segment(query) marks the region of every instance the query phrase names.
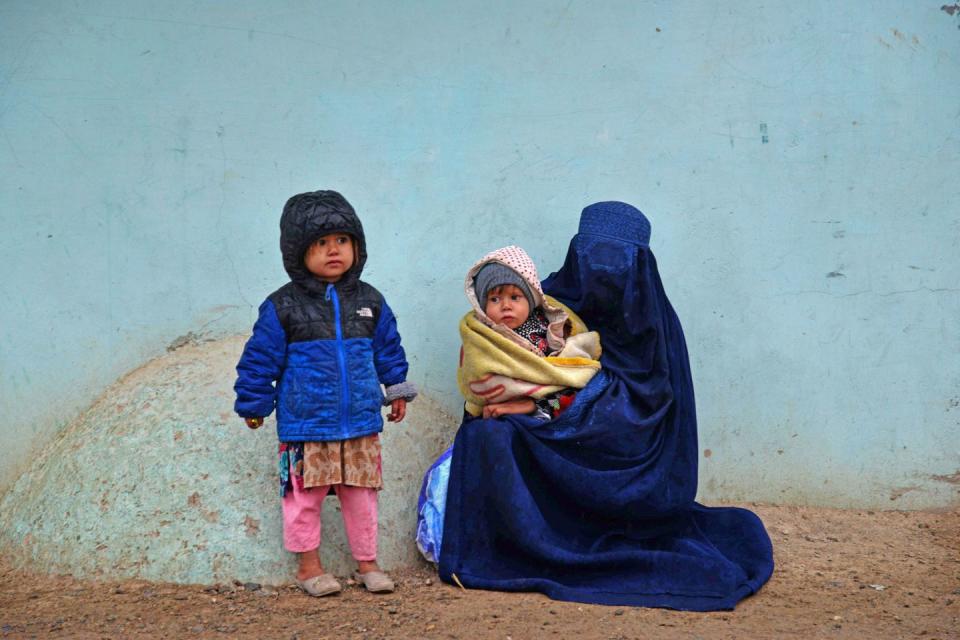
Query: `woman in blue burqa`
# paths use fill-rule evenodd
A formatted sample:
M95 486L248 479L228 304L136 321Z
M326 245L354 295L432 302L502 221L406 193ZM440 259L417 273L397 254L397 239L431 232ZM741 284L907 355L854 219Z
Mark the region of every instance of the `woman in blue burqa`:
M694 392L682 326L664 291L650 244L650 223L638 209L621 202L601 202L585 208L562 267L543 282L544 291L572 309L602 339L602 369L557 419L545 421L522 415L465 420L458 431L450 459L441 539L430 542L438 553L440 578L466 587L510 591L539 591L554 599L613 605L633 605L703 611L732 609L739 600L757 591L773 573L772 545L760 519L751 512L740 508L709 508L696 503L698 450Z

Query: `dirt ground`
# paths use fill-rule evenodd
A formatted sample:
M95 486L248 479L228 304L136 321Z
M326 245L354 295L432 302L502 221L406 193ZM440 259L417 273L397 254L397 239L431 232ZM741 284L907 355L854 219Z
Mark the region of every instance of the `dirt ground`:
M336 597L312 599L290 586L275 587L251 585L186 586L141 582L86 582L67 577L35 576L3 566L0 571L0 637L21 638L199 638L266 637L286 640L320 638L496 638L502 640L560 637L583 639L670 638L922 638L926 640L960 638L960 510L939 512L850 511L745 504L763 517L775 548L776 568L770 583L731 612L697 613L623 607L609 607L552 601L542 595L468 591L441 583L427 566L394 572L399 588L393 595L373 596L352 585Z

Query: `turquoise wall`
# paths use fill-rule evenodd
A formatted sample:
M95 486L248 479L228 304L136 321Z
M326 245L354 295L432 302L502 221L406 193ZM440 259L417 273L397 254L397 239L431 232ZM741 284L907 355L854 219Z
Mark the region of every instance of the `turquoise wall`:
M248 331L261 299L285 280L277 247L279 210L289 194L319 188L338 188L354 203L366 225L371 256L366 274L396 309L417 382L449 409L455 410L456 321L465 309L461 278L471 262L489 249L513 243L525 246L545 273L559 266L583 205L602 199L628 200L650 215L664 284L686 327L698 397L703 498L908 507L956 505L960 483L960 16L941 2L803 3L726 2L181 2L0 1L0 397L0 487L10 485L36 451L110 383L186 336L196 340Z

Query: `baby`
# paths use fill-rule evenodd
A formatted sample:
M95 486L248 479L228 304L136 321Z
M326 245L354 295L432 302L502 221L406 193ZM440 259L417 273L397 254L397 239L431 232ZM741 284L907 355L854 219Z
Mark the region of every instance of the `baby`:
M465 410L472 415L488 418L512 414L525 414L547 419L555 418L571 403L576 393L599 369L600 344L598 334L587 331L582 322L563 305L543 294L535 266L529 256L519 247L509 246L487 254L469 270L465 283L466 294L474 310L461 321L462 350L458 381L466 400Z

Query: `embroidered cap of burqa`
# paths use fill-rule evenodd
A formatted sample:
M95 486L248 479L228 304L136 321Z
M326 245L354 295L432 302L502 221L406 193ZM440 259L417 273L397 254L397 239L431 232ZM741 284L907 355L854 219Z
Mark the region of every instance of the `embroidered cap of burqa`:
M563 266L543 282L544 291L570 307L602 338L602 369L565 413L553 421L538 421L527 416L466 420L457 433L452 459L440 563L440 578L475 588L543 592L551 598L601 604L649 606L701 611L732 609L739 600L761 588L773 571L772 547L762 523L754 513L740 508L710 508L697 504L697 432L695 404L687 350L681 324L664 291L649 243L650 223L638 209L621 202L601 202L585 208Z

